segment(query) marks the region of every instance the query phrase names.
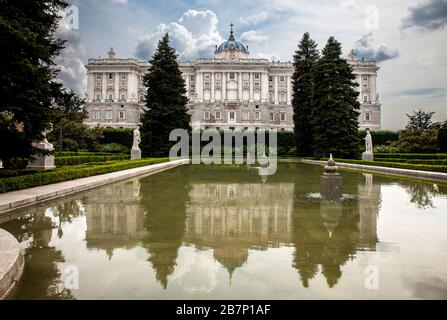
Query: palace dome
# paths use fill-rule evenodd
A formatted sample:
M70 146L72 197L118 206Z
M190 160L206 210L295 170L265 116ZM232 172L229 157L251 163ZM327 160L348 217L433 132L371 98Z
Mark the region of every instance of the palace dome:
M236 40L233 33L233 28L232 30L233 25L231 25L230 36L227 41L225 41L216 49L215 53L221 53L228 49L234 49L241 52L248 54L249 53L247 47L245 46L240 42Z

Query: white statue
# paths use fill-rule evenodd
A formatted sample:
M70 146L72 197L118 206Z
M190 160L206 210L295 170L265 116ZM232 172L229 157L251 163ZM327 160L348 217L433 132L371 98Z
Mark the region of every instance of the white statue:
M140 150L139 145L141 141L139 127L138 125L134 130L133 133L133 143L132 150Z
M364 137L365 142L365 146L366 148L365 152L372 153L373 149L372 142L372 137L369 130L367 130L367 134L365 138Z

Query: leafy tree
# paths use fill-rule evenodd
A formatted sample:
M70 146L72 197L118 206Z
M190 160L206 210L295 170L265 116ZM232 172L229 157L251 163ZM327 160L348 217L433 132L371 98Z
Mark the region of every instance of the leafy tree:
M18 159L21 166L26 165L26 160L32 158L32 155L40 151L32 146L32 142L43 140L42 132L50 128L51 114L51 107L54 103L62 85L53 81L57 72L54 68L54 58L59 54L63 47L63 41L53 37L59 21L58 13L66 7L67 3L62 0L2 0L0 4L0 42L3 48L0 52L0 137L0 156L5 167L13 167Z
M435 113L436 112L426 112L421 109L420 109L416 111L415 112L414 110L412 115L406 114L406 115L409 119L409 120L405 128L407 130L427 130L438 129L440 126L440 124L432 122L432 118Z
M312 82L313 80L311 123L313 131L313 149L315 156L320 157L331 152L338 157L352 157L357 155L360 141L358 134L358 119L360 104L358 100L357 84L353 73L353 69L342 56L341 44L333 37L330 37L325 47L322 52L322 58L317 61L312 69Z
M64 134L69 133L74 133L73 128L75 123L77 128L82 128L84 119L87 117L87 112L83 107L84 101L77 96L73 91L62 90L60 95L57 98L56 105L53 109L52 121L54 136L57 136L59 148L59 152L62 152L64 148ZM80 138L80 135L72 136L66 136L67 139L75 140Z
M319 54L316 43L311 39L309 33L306 32L299 44L294 56L294 68L295 70L292 78L293 80L293 98L292 103L294 111L294 126L297 154L301 156L312 155L312 127L310 123L310 119L312 106L312 78L311 71L314 64L319 58Z
M158 43L158 47L152 58L148 72L144 77L144 82L147 88L146 99L146 109L143 115L142 120L141 136L142 136L141 148L144 154L155 156L163 156L168 155L172 142L169 141L169 134L174 129L190 129L190 116L187 111L187 101L185 85L177 60L177 55L174 48L170 47L168 34L166 33Z

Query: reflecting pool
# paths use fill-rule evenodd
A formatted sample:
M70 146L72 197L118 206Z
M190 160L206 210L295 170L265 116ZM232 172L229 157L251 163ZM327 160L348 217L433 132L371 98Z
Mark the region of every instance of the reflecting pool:
M297 163L279 163L276 175L260 176L257 169L244 166L208 166L196 165L182 166L154 175L126 180L25 210L2 220L0 226L16 236L26 254L26 267L24 277L15 298L20 299L306 299L317 298L328 299L351 298L355 299L402 298L447 298L447 185L341 170L343 179L341 199L329 200L321 195L323 167Z

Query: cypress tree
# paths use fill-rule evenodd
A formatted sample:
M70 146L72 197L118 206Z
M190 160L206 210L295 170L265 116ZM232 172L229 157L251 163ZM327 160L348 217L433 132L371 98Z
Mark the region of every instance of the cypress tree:
M358 120L360 104L358 100L357 84L353 73L353 69L342 56L341 44L334 37L330 37L325 47L322 52L322 56L312 69L312 82L313 80L311 122L313 134L313 141L314 155L317 157L326 156L331 152L337 157L353 157L357 155L359 148L360 140L358 136Z
M176 142L169 142L169 133L174 129L185 129L190 130L190 116L187 111L187 101L185 83L177 61L177 55L174 48L170 47L168 34L166 33L159 42L157 49L152 58L148 72L144 77L144 83L147 88L146 97L146 109L142 118L141 138L142 136L141 149L145 155L158 156L167 156L171 146Z
M294 73L292 78L293 84L293 97L292 102L294 113L293 117L294 121L295 143L297 151L297 155L302 156L307 156L312 154L312 128L310 122L311 109L312 105L311 101L312 91L312 81L311 70L313 65L319 58L319 54L316 43L311 39L309 33L306 32L303 36L294 55Z
M6 168L23 167L32 156L40 150L33 147L32 142L41 141L43 137L42 132L50 128L52 108L60 92L62 86L54 81L57 71L54 67L54 59L63 48L64 41L53 37L60 18L59 14L68 4L62 0L1 0L0 5L0 42L2 46L0 54L0 158Z

